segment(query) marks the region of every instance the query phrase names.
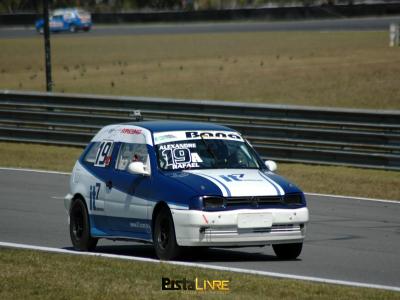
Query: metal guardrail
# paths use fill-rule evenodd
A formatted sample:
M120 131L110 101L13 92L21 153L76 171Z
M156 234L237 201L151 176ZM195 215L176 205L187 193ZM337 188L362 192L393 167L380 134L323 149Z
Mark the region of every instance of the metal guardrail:
M383 111L340 109L334 109L315 107L252 104L235 102L182 100L136 97L123 97L31 92L0 91L0 140L7 141L34 142L50 144L84 146L99 129L108 124L132 121L129 115L134 109L140 109L145 120L162 119L189 120L219 123L237 129L248 139L263 157L280 161L345 165L386 169L400 170L400 111Z

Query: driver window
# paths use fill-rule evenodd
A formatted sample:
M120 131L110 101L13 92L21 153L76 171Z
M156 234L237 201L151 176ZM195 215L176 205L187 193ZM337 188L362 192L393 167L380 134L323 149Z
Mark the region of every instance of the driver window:
M66 14L65 12L64 18L68 20L72 18L73 16L71 12L67 12Z
M119 153L117 161L116 168L118 170L123 170L123 171L127 170L129 164L132 162L138 161L144 163L142 164L147 165L148 161L148 156L147 145L145 144L126 143L122 143Z

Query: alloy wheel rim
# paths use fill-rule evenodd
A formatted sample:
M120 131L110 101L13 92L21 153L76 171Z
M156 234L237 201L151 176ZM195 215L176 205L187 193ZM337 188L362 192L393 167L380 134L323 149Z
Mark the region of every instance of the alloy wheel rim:
M78 240L82 237L83 233L83 215L80 213L76 213L75 215L74 213L73 224L73 233L76 239Z
M170 233L169 232L169 220L165 218L161 220L160 225L160 230L158 240L159 244L162 249L166 249L167 247L168 246Z

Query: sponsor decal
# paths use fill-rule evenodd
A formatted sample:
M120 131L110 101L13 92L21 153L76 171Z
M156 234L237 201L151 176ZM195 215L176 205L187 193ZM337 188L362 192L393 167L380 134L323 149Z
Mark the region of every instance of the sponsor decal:
M186 134L186 138L212 138L225 139L229 139L242 140L241 136L238 134L226 132L215 132L197 131L188 131L184 134Z
M165 134L167 135L160 136L156 136L155 138L155 142L158 143L162 143L164 141L169 141L175 139L177 139L175 138L177 137L172 134Z
M63 27L63 23L61 22L54 21L50 21L49 26L55 28L61 28Z
M106 132L105 136L110 139L115 139L115 138L119 133L120 132L119 127L112 126L114 127L110 128L106 131Z
M142 130L140 129L127 128L123 128L122 130L121 128L121 133L124 134L126 134L137 135L142 133Z
M188 141L195 139L225 139L230 140L243 141L243 138L238 133L230 131L205 131L199 130L201 131L180 131L162 132L154 134L154 140L156 145L169 142L175 142L179 141L181 142L185 140Z
M260 179L253 179L245 178L245 174L231 174L227 175L219 175L219 177L223 179L223 180L227 182L238 181L263 181Z
M109 134L114 133L116 129L114 128L112 128L107 131Z
M172 144L162 145L158 148L161 150L172 149L181 149L196 148L196 144L192 143L185 143L181 144Z
M176 144L161 145L158 149L162 151L161 153L166 163L166 168L172 168L173 170L178 169L199 168L199 163L203 162L198 153L194 152L190 150L196 148L196 144L192 143L180 143Z
M137 221L135 222L130 222L129 225L131 228L142 229L150 230L148 229L150 229L150 225L149 224Z
M178 290L189 291L208 292L212 291L215 292L226 292L230 291L230 280L217 279L209 280L208 279L200 280L199 278L189 279L185 278L179 279L173 279L166 277L162 277L161 282L161 289L165 291L166 290Z

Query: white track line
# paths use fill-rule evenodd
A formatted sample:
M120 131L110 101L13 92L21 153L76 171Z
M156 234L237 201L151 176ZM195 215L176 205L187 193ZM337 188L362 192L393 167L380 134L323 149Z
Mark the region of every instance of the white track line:
M54 253L71 254L89 256L93 256L117 259L156 263L163 263L167 264L191 267L195 267L215 270L258 275L279 278L310 281L320 283L342 285L355 287L380 289L400 292L400 287L375 284L364 283L349 281L329 279L317 277L295 275L289 274L253 270L220 266L186 262L174 261L162 261L154 259L140 257L120 255L110 254L104 253L82 252L49 247L36 246L32 245L14 243L4 242L0 242L0 247L2 247L35 250Z
M54 174L61 175L71 175L71 173L70 172L66 172L52 171L36 169L22 168L1 167L0 167L0 170L13 171L31 172L40 173Z
M352 196L336 195L327 194L311 193L305 192L306 195L315 196L325 197L338 198L345 198L349 199L367 201L371 201L387 203L400 204L400 201L381 199L374 198L356 197ZM15 171L29 172L44 173L52 174L67 175L71 175L71 173L70 172L66 172L50 171L37 169L19 168L0 167L0 170Z
M305 192L306 195L322 197L341 198L351 199L353 200L370 201L387 203L400 204L400 201L393 200L389 200L373 198L357 197L353 196L337 195L324 194L312 193Z

